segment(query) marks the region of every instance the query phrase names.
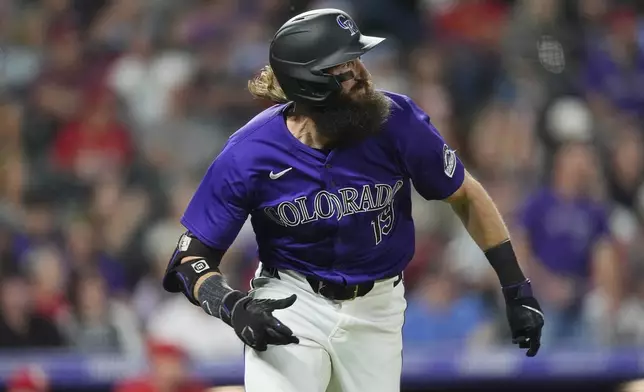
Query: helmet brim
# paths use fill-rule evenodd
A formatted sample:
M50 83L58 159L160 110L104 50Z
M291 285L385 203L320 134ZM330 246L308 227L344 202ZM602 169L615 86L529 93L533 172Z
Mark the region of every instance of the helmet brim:
M361 35L357 42L357 45L354 44L352 48L343 52L337 53L333 56L327 58L322 62L319 63L311 70L319 72L345 63L360 57L385 40L385 38Z
M379 37L362 35L359 40L360 44L362 45L362 49L363 53L365 53L373 48L385 40L385 38Z

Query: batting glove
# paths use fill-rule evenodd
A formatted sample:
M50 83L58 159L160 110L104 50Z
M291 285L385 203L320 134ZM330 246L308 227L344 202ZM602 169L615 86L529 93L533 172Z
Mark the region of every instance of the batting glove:
M506 303L506 309L507 317L512 335L512 340L513 344L518 344L521 349L528 349L526 353L527 357L534 357L537 353L541 344L541 335L544 324L544 315L539 304L533 295L530 281L528 280L520 284L503 288L503 293Z
M265 351L268 345L285 345L293 343L298 344L299 340L290 329L273 316L273 311L287 308L293 305L297 298L295 294L283 299L254 299L239 291L233 291L224 298L220 311L220 318L233 327L238 337L247 345L258 351Z

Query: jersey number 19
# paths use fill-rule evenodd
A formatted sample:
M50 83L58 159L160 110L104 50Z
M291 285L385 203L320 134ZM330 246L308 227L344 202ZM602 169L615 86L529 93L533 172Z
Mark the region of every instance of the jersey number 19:
M394 214L393 203L391 203L385 207L375 220L371 221L371 224L374 232L375 240L375 244L378 245L382 241L382 237L388 235L393 227L394 219Z

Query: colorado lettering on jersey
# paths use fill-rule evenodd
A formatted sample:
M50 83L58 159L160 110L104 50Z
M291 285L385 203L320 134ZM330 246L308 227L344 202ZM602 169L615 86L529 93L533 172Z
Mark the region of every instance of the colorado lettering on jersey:
M275 206L265 207L263 211L271 220L282 226L293 227L306 224L321 219L329 219L334 217L339 221L344 217L354 214L381 210L392 206L397 192L403 187L403 180L398 180L393 186L386 184L365 185L359 190L353 187L349 187L338 189L337 194L324 190L317 192L313 197L312 203L308 202L309 198L305 196L298 197L291 201L284 201Z

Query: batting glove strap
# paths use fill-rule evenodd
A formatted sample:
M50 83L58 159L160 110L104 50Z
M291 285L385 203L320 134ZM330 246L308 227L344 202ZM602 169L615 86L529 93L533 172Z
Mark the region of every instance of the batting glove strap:
M248 301L241 301L245 299L251 300L244 292L236 291L231 291L224 296L219 309L219 318L227 324L232 326L232 315L239 304L243 307L243 303Z
M533 297L533 292L530 281L531 280L527 279L523 282L515 285L503 287L502 291L506 302L507 303L524 298L528 298Z
M197 293L198 299L198 303L207 314L221 319L225 322L230 325L230 313L222 310L224 308L232 310L234 304L232 300L236 301L245 296L246 294L232 289L226 282L223 276L217 274L206 278L201 284Z

